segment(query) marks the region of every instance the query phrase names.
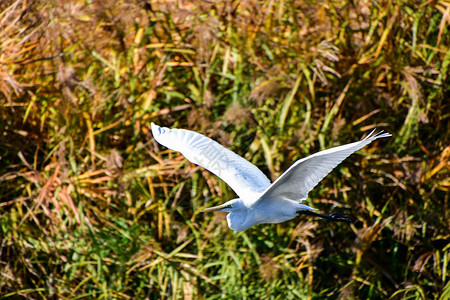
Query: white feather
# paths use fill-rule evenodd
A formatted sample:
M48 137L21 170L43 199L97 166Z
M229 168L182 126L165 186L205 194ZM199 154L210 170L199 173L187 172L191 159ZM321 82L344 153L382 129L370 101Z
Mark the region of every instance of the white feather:
M338 165L351 154L367 145L373 141L380 138L390 137L391 135L382 131L374 134L374 129L369 135L360 141L324 150L297 161L273 182L273 184L262 194L258 200L259 204L267 205L267 201L277 201L282 200L301 201L307 198L309 192L327 175Z
M206 209L203 211L224 211L229 212L227 219L229 227L237 231L243 231L254 225L264 223L280 223L291 219L303 211L311 211L315 209L299 203L307 198L309 192L329 173L348 156L377 139L392 136L388 133L381 132L374 134L375 130L361 141L325 150L301 159L296 162L271 184L268 178L255 166L246 160L207 137L189 130L163 128L151 123L152 131L155 138L159 143L173 150L180 152L191 162L201 166L218 176L232 188L240 198L231 200L222 205ZM328 216L317 214L316 215L337 220L332 215Z
M240 198L248 198L264 191L270 186L270 181L258 168L240 156L231 151L209 138L192 131L181 129L172 129L161 127L151 123L152 133L157 142L171 149L180 152L191 162L200 166L208 170L219 177L229 185L236 193Z

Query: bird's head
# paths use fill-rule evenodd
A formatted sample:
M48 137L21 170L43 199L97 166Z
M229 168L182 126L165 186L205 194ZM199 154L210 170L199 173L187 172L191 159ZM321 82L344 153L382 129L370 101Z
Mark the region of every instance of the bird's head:
M202 210L201 212L232 212L237 210L240 206L240 199L235 199L228 201L221 205L208 208Z

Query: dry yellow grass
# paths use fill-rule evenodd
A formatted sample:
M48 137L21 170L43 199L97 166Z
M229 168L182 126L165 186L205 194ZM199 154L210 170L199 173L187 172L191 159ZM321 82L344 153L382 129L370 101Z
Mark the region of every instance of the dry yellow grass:
M0 2L0 242L0 298L61 299L87 298L154 299L250 298L291 299L447 299L450 294L448 204L449 187L449 88L450 40L448 32L450 2L446 1L320 1L48 1L8 0ZM357 140L365 132L375 127L387 129L395 138L372 145L352 157L330 175L310 194L311 202L320 209L345 211L358 220L352 227L303 218L279 225L261 225L237 235L227 228L224 217L199 214L201 208L233 198L232 191L216 177L187 162L181 155L160 147L152 138L149 127L151 121L162 125L193 129L216 139L261 168L269 177L275 178L297 159L325 148Z

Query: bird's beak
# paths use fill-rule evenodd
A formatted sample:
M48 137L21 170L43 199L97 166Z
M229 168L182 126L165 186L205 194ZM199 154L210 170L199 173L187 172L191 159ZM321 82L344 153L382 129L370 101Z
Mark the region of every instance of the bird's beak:
M218 205L220 206L216 206L203 209L201 212L210 212L219 211L224 208L224 205Z

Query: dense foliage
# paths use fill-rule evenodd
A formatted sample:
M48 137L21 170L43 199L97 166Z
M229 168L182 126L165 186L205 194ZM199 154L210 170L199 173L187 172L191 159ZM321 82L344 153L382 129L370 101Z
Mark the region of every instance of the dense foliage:
M449 272L449 210L450 104L449 66L450 62L449 1L385 1L142 1L85 0L53 1L4 0L0 2L0 238L0 297L43 299L103 298L191 299L316 299L448 299L450 295ZM149 123L195 130L213 138L260 167L273 180L296 160L325 148L356 141L374 127L391 132L394 137L377 141L349 158L312 191L306 203L325 212L339 211L352 215L357 221L351 225L302 217L278 225L259 225L239 234L228 229L224 214L201 214L200 209L234 198L233 192L221 180L153 141Z

